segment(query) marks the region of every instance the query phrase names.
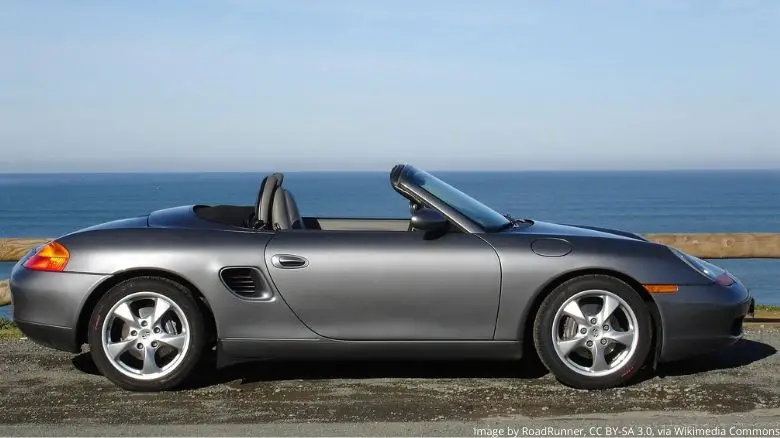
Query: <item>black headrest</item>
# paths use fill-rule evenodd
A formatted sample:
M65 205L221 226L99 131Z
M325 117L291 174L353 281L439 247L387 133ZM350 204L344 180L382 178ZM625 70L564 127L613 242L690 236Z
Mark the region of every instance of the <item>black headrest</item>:
M282 188L278 188L273 195L273 203L271 224L273 229L277 231L289 229L291 225L287 201L284 189Z
M284 188L278 188L275 193L273 198L272 219L273 229L278 231L282 230L299 229L304 229L305 227L296 202L292 194Z
M256 205L256 219L266 224L271 224L271 208L273 201L274 194L277 188L281 187L284 177L284 175L280 173L273 173L265 178L261 184Z
M259 207L263 196L265 191L269 177L270 176L265 176L260 185L260 187L257 193L256 202L256 215L259 211Z
M286 189L281 189L284 191L285 199L287 205L289 221L290 221L290 228L295 229L301 229L305 228L302 217L296 202L291 192Z

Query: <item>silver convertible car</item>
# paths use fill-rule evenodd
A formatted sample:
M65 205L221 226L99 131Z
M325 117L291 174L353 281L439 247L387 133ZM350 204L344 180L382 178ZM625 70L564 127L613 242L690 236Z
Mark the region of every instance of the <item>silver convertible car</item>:
M399 164L390 173L391 188L410 202L410 217L394 219L302 217L291 192L283 186L284 175L275 172L263 180L254 206L180 206L98 225L68 234L30 251L13 269L10 283L17 325L31 340L50 347L77 353L85 342L100 373L127 390L154 391L176 388L199 370L205 355L217 354L217 366L261 359L519 359L526 355L538 359L562 384L585 389L609 388L630 381L640 369L731 345L743 336L743 318L752 311L753 299L742 283L722 269L690 255L631 233L595 227L557 224L502 215L423 170Z

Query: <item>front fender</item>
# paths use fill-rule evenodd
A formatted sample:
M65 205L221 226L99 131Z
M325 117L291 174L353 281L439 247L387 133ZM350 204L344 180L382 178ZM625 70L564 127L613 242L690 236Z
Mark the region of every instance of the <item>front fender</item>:
M489 240L499 254L502 271L502 282L500 304L494 340L521 340L525 329L533 321L536 305L560 278L569 278L579 273L605 272L629 279L636 284L662 284L699 285L710 284L707 279L693 270L673 254L666 246L642 240L617 239L569 236L565 238L573 247L572 252L560 257L549 257L539 256L531 250L531 244L538 236L497 235Z

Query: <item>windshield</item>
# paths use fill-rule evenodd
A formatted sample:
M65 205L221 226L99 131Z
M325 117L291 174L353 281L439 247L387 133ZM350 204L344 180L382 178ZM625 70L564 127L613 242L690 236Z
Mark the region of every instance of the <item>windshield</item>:
M409 166L405 171L407 179L413 184L418 186L451 207L477 224L486 230L495 230L504 227L512 223L508 218L483 204L475 199L428 173Z

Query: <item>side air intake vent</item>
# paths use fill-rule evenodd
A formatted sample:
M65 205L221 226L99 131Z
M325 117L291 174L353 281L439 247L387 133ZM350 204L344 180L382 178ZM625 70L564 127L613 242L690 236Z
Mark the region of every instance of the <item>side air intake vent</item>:
M272 294L271 290L260 271L255 268L247 267L231 267L229 268L224 268L220 273L221 280L230 291L239 296L244 298L259 299L267 299L271 298Z

